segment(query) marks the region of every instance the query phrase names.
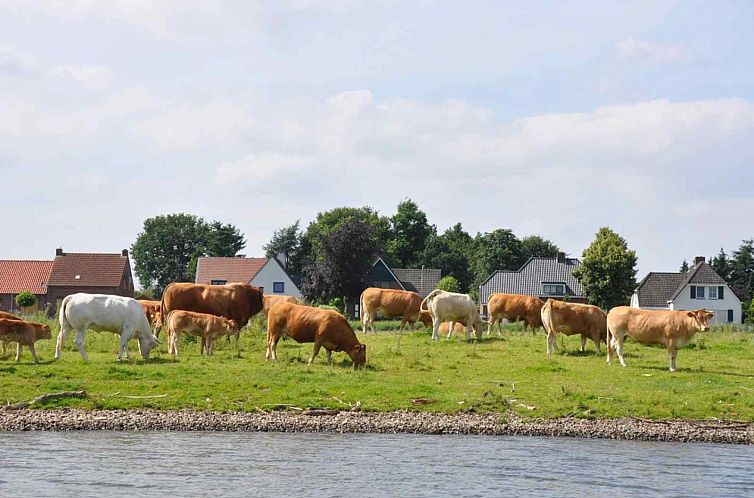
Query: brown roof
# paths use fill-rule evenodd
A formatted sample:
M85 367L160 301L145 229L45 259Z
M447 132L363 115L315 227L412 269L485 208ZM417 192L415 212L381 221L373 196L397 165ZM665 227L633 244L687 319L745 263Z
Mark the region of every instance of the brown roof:
M84 286L107 287L116 287L120 286L122 278L128 264L128 257L121 254L93 253L66 253L61 256L56 256L52 266L48 286Z
M198 259L195 283L200 284L210 284L212 280L224 280L228 282L240 282L249 283L268 261L268 258L217 257L202 257Z
M23 260L0 260L0 293L5 294L16 294L24 291L28 291L37 294L47 294L46 285L49 280L51 270L53 265L53 261Z

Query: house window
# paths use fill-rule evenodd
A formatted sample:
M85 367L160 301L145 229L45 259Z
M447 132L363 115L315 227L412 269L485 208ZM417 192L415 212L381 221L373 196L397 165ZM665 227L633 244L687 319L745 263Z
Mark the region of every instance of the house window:
M728 323L732 323L734 318L733 315L733 311L734 310L730 309L728 310L727 311L727 319Z
M217 279L219 280L211 280L211 285L225 285L227 282L227 280L221 280Z
M543 284L543 293L546 295L557 295L557 296L565 294L565 284Z
M696 289L696 299L705 299L705 287L703 286L697 286Z
M284 293L284 282L273 282L273 293Z
M712 286L710 287L709 288L709 299L718 299L717 291L717 287L716 286Z

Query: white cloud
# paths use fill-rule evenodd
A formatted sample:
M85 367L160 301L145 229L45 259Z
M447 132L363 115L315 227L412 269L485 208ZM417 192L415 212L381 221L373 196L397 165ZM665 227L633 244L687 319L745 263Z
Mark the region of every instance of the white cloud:
M36 58L29 54L19 51L8 45L0 45L0 77L9 77L13 78L24 77L34 77L39 75L39 70Z
M656 63L663 63L681 60L686 60L691 57L690 53L685 49L676 45L656 43L635 39L630 37L615 44L615 47L621 56L633 59L648 59Z
M248 181L257 182L268 181L280 175L298 175L311 171L313 164L311 158L300 156L275 153L267 154L252 154L239 160L224 162L218 167L215 182L220 186L231 186L240 182Z
M105 67L96 65L65 65L57 68L55 72L62 75L69 77L83 84L88 87L96 89L101 89L108 86L114 77L114 72Z

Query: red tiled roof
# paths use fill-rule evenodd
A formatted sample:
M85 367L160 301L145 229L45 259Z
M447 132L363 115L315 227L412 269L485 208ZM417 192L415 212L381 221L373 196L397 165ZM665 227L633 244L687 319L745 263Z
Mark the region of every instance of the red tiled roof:
M54 261L23 260L0 260L0 293L7 294L15 294L26 291L41 295L47 293L46 286L48 282Z
M195 283L200 284L210 284L212 280L224 280L228 282L240 282L249 283L267 262L268 258L214 257L202 257L198 259Z
M128 257L120 254L94 253L65 253L64 255L55 257L49 279L48 285L63 286L92 286L119 287L128 262Z

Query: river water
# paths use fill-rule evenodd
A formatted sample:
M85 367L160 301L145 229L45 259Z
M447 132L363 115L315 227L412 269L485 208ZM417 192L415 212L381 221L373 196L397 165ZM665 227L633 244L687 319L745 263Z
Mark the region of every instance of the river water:
M181 432L100 432L58 433L48 432L0 433L0 496L247 496L601 496L754 496L754 448L746 446L641 442L560 438L467 436Z

